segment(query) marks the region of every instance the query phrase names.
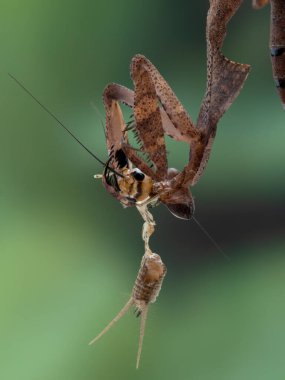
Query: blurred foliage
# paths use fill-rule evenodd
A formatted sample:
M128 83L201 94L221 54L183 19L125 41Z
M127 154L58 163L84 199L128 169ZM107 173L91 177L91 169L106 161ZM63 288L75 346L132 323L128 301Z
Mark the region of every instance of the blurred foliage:
M284 190L285 186L284 167L285 116L274 88L268 51L269 25L269 7L257 12L251 10L250 1L246 1L230 24L224 51L230 58L252 65L251 73L241 94L220 123L216 141L206 173L193 191L196 198L196 217L207 229L231 259L228 263L196 225L175 219L161 206L153 211L159 226L151 244L168 265L168 273L160 298L150 311L140 371L134 371L138 336L138 320L130 313L93 348L86 345L115 314L128 298L143 251L140 234L142 222L135 209L125 210L91 177L102 168L7 76L9 71L23 82L32 92L102 158L107 158L101 118L92 107L93 102L104 113L100 97L106 84L113 81L132 87L129 72L130 59L136 53L146 54L161 71L195 120L205 88L205 23L208 1L148 1L69 1L2 0L0 19L1 61L0 65L1 169L0 197L1 215L1 251L0 378L4 380L143 379L149 378L210 380L284 379L283 349L284 335L284 247ZM182 169L186 162L188 153L184 144L168 142L169 158L172 165Z

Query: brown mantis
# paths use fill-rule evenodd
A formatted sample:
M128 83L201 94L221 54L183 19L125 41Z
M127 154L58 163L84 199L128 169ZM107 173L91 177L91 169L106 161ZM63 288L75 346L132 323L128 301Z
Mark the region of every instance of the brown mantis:
M253 0L253 7L257 9L261 8L269 2L271 6L271 17L270 40L270 51L272 64L273 76L274 81L279 93L280 98L284 109L285 109L285 4L283 0Z
M145 220L143 234L146 246L149 251L148 240L154 229L154 223L147 208L149 204L160 202L166 205L171 212L176 216L183 219L190 219L194 211L194 201L188 186L195 186L202 174L208 161L216 132L217 123L226 110L230 107L240 90L249 72L249 65L237 63L229 60L220 52L226 32L226 24L240 5L241 0L212 0L207 20L207 88L201 107L196 126L168 84L150 61L141 55L137 55L132 59L131 74L135 89L132 91L118 84L111 84L105 89L103 97L106 110L106 134L109 157L108 164L102 176L98 174L97 178L102 178L105 188L126 207L135 205ZM178 141L189 143L190 148L189 162L180 173L177 169L168 168L164 134L169 136ZM132 108L135 120L133 127L141 143L143 152L147 154L152 163L154 168L148 166L128 143L127 129L119 103L123 103ZM120 178L114 171L121 173ZM111 166L113 173L108 170Z
M109 159L103 174L95 177L103 179L103 183L108 192L116 198L126 207L135 205L142 215L145 222L143 234L146 245L146 251L149 251L148 239L154 230L154 222L148 210L148 205L160 202L166 205L171 212L176 216L183 219L190 219L194 211L194 201L188 186L195 186L202 174L208 161L215 136L218 121L237 96L249 72L249 65L242 64L231 61L224 57L221 50L226 31L226 25L243 0L213 0L208 13L207 24L207 88L200 110L196 126L168 84L151 62L142 55L137 55L132 59L131 68L131 74L134 84L134 92L118 84L109 84L104 92L103 98L106 110L106 134ZM190 148L189 161L181 172L176 169L168 167L164 136L165 134L178 141L189 143ZM147 154L153 165L153 169L139 157L135 149L129 144L126 124L123 117L119 102L123 103L132 108L134 115L134 123L133 127L141 144L141 151Z
M226 32L226 25L243 0L212 0L207 19L207 86L196 126L166 81L152 63L142 55L137 55L132 59L131 74L134 84L134 91L117 84L111 84L106 87L103 97L106 113L106 136L109 159L103 175L94 176L101 179L108 192L122 203L125 207L136 206L144 220L143 233L145 248L142 265L136 282L142 290L146 284L145 279L139 275L154 255L149 246L149 239L154 230L155 223L148 207L161 201L177 218L190 219L194 211L194 202L189 187L197 183L207 164L215 136L218 121L230 106L239 93L249 72L249 65L234 62L224 57L221 51ZM174 139L189 144L190 148L189 161L181 172L168 166L164 135L168 135ZM133 291L131 298L123 309L113 320L91 343L97 341L118 319L122 317L132 304L136 305L142 314L140 340L137 362L138 367L142 344L148 304L151 300L146 300L143 306L136 301L141 298ZM134 122L132 126L141 145L141 151L149 157L152 167L146 163L129 143L128 136L129 129L126 124L119 104L120 102L132 108L134 116ZM159 289L166 273L160 265ZM157 295L157 291L150 295Z

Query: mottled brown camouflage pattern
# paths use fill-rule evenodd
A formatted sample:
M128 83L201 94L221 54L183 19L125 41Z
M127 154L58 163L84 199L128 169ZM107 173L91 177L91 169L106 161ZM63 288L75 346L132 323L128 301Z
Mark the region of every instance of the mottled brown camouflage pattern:
M134 91L135 95L134 100L134 114L136 129L141 142L143 152L147 153L156 168L157 179L161 180L165 179L167 171L167 160L165 143L164 138L164 132L162 124L162 119L157 95L152 76L146 65L146 59L142 56L135 56L132 61L131 68L131 74L134 84Z
M209 158L216 131L217 123L233 102L239 93L249 72L250 66L231 61L224 56L221 51L222 46L226 33L226 25L237 10L242 2L242 0L212 0L208 13L207 20L206 38L207 42L207 87L198 118L197 127L201 134L199 142L194 144L191 148L189 164L185 169L187 173L183 183L188 183L193 186L197 183L205 168Z
M155 67L148 59L141 55L137 55L132 59L131 68L131 76L134 83L135 91L133 92L120 85L112 84L108 86L104 93L104 100L106 112L107 146L111 157L116 155L117 150L123 150L130 164L138 168L153 180L152 195L159 196L159 200L169 207L170 211L175 215L184 219L189 219L194 211L194 202L188 187L193 185L198 181L206 166L211 150L216 131L218 121L234 101L242 87L249 71L249 66L231 61L224 57L221 50L226 33L227 23L237 10L243 0L211 0L207 20L207 86L196 126L168 84ZM190 146L190 153L189 162L182 172L174 172L168 168L164 137L164 133L176 140L187 142ZM128 143L119 107L117 101L122 102L133 108L134 116L134 127L142 145L141 150L148 155L154 166L148 166ZM118 169L114 161L114 167Z

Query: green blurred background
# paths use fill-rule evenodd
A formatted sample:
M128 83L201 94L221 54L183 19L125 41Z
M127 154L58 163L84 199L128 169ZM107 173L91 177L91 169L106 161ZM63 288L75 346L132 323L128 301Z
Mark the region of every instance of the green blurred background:
M285 116L274 88L268 51L269 7L257 12L252 10L250 1L246 1L230 24L223 52L231 58L252 65L251 73L241 94L221 121L211 158L205 174L193 191L196 201L196 216L232 260L227 261L194 223L175 219L162 205L153 211L158 225L150 244L163 258L169 270L160 297L150 309L140 371L135 370L139 320L129 313L95 347L86 345L109 321L128 299L143 252L141 237L142 222L135 209L124 210L92 176L102 168L77 144L29 97L7 76L9 71L19 79L76 134L103 159L107 157L101 119L92 107L93 102L104 113L100 96L106 84L114 81L130 87L129 66L132 55L143 53L158 67L195 120L205 88L206 68L204 31L208 1L111 1L95 0L71 1L1 0L1 60L0 65L1 171L0 194L1 209L0 324L0 378L4 380L179 379L212 380L285 379L284 352L285 283L284 276L285 177L284 172ZM168 147L170 164L182 169L187 159L187 146L170 142Z

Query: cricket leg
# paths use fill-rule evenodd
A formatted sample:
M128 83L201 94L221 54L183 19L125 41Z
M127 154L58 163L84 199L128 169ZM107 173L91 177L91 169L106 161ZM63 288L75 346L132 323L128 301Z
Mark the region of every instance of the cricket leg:
M150 255L153 253L152 252L149 246L149 240L151 236L154 232L156 223L155 222L152 215L148 209L147 205L142 205L138 206L137 204L137 208L142 217L144 221L142 232L142 237L145 244L145 253L146 255Z

